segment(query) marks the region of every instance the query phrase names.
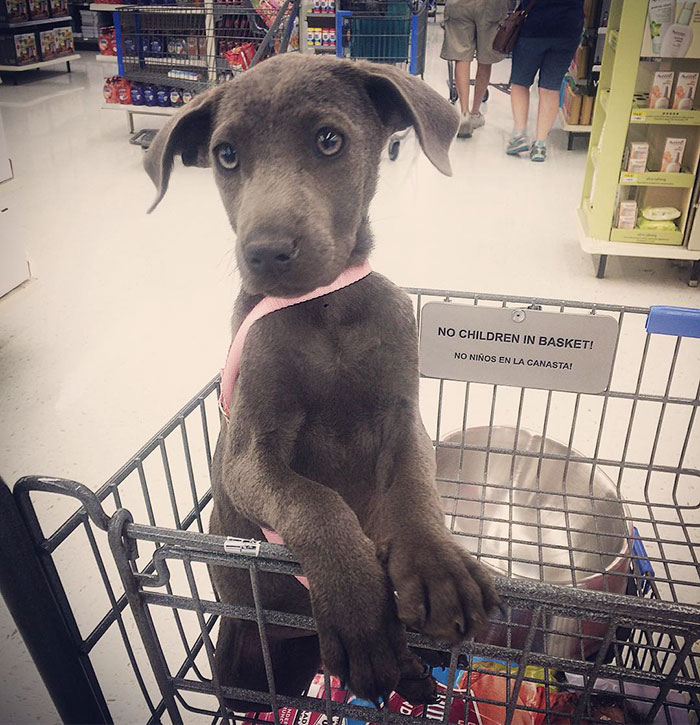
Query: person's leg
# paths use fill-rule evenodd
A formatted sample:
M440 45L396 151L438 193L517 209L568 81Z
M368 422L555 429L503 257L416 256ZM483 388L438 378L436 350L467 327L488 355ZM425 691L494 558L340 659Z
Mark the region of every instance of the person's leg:
M511 83L510 90L511 105L514 124L514 134L525 134L527 127L527 123L529 112L530 92L530 88L513 83Z
M530 156L533 161L543 162L546 158L546 141L556 118L559 106L560 92L563 79L572 59L579 41L578 36L569 38L549 38L548 45L542 57L539 78L539 96L536 140L531 150Z
M478 62L475 80L474 94L471 106L471 114L476 115L479 113L481 104L487 89L491 77L492 65Z
M546 142L547 138L556 118L559 106L559 102L560 92L539 86L539 96L537 122L536 140Z
M530 144L527 134L527 123L529 111L530 95L530 89L540 64L542 42L540 38L519 37L513 50L510 83L511 106L514 126L506 151L510 156L529 150Z
M470 75L470 69L471 63L467 61L455 61L455 83L460 104L461 114L465 115L469 113L469 98L471 78Z

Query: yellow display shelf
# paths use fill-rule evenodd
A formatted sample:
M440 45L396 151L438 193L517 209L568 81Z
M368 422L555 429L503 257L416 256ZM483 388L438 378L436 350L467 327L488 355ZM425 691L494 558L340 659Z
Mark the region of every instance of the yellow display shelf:
M693 126L700 125L700 111L696 110L663 109L639 108L632 110L630 117L630 124L657 124L680 125L689 125Z
M603 90L598 92L597 98L597 102L603 110L607 112L610 94L610 90Z
M642 173L635 173L622 171L620 175L619 184L627 186L651 186L675 188L692 188L695 181L695 174L686 172L680 173L646 172Z
M676 246L681 245L683 236L682 232L678 230L672 231L667 231L636 229L624 230L626 229L612 229L610 236L610 243L630 243L646 245L661 245Z
M651 234L642 230L612 230L620 235L630 235L627 241L609 241L596 239L588 236L587 223L587 214L584 208L580 208L577 215L577 229L581 248L584 252L595 255L608 256L622 256L646 258L673 259L689 261L700 260L700 250L692 250L677 243L662 243L644 240L643 235ZM673 240L673 235L680 235L680 232L656 232L657 238L659 234L667 234Z

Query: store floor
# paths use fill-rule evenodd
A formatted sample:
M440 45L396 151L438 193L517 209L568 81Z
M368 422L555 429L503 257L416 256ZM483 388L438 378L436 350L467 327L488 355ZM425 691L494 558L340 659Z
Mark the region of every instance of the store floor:
M130 144L123 112L100 110L103 76L111 68L86 51L70 73L48 72L0 88L0 104L16 175L9 189L1 189L3 203L10 208L12 232L21 239L31 260L33 279L0 301L0 474L9 482L28 472L73 478L95 488L219 369L228 345L228 317L238 285L232 252L233 240L209 170L177 168L165 200L150 217L145 213L155 193L141 166L142 150ZM582 140L569 153L563 131L552 132L548 162L537 166L525 158L507 158L503 151L511 126L508 95L492 88L484 126L469 140L457 140L452 151L453 178L442 177L419 152L413 136L403 143L398 161L382 160L380 188L371 211L377 242L371 263L401 286L468 290L631 304L700 305L699 293L686 285L688 267L657 260L610 259L607 280L595 279L591 258L580 250L574 224L586 156ZM56 715L4 606L0 613L0 723L57 722ZM440 26L430 25L427 80L446 95L446 64L439 59ZM495 67L493 81L507 82L509 65L506 61ZM135 693L125 691L119 709L123 715ZM139 117L138 127L153 127L154 119Z

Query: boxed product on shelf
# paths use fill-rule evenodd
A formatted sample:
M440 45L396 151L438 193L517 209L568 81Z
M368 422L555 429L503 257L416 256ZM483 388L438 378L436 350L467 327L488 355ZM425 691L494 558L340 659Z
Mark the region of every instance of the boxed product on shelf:
M69 15L68 4L68 0L49 0L49 8L51 17L64 17Z
M64 27L59 27L55 29L56 35L56 40L57 56L69 55L74 53L74 41L71 27L66 26Z
M662 109L668 109L671 104L671 90L675 75L673 71L658 71L655 72L649 96L649 108Z
M9 33L0 35L0 64L7 65L22 65L30 63L35 63L39 61L37 45L36 33L32 32L11 32Z
M686 144L686 138L678 138L666 137L663 153L661 160L660 171L668 173L676 173L680 172L682 168L683 156Z
M637 203L635 200L619 201L616 229L634 229L637 223Z
M630 142L625 149L625 154L623 158L623 169L628 172L633 173L644 173L646 170L649 151L649 142Z
M573 59L570 65L570 71L578 80L586 77L588 70L589 47L581 43L577 48Z
M673 108L681 110L692 110L698 82L699 73L695 72L679 72L673 97Z
M584 95L582 98L581 108L579 120L579 124L586 126L591 124L595 97L591 95Z
M28 8L26 0L0 0L0 22L19 22L27 20L29 16L28 12Z
M41 60L46 61L57 57L57 38L55 29L45 30L39 31L39 44Z
M562 109L566 122L571 125L578 125L580 117L582 101L582 96L576 93L575 87L568 83L565 85Z
M30 19L34 20L39 19L44 19L49 17L49 0L28 0L28 4Z

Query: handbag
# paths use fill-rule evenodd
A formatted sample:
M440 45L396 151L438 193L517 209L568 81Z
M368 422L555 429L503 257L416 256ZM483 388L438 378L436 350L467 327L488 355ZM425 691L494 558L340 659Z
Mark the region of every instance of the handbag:
M497 32L492 45L493 50L505 55L511 53L515 44L523 24L535 4L536 0L531 0L527 7L523 7L522 1L517 9L510 13L499 23Z

